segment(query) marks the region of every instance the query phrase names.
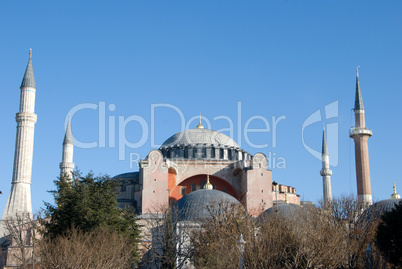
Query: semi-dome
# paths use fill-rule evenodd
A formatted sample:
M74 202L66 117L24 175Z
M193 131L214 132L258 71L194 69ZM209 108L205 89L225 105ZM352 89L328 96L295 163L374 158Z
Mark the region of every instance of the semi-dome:
M190 193L178 200L174 207L174 212L177 213L177 221L196 221L205 219L211 217L211 212L218 213L227 205L240 205L240 203L237 199L230 195L224 192L212 189L202 189Z
M377 202L372 205L367 209L364 211L362 216L363 220L374 221L380 219L383 214L387 212L389 212L393 209L394 209L397 204L400 203L401 199L394 199L390 198L392 199L387 199Z
M138 180L139 176L139 172L126 172L128 173L124 173L114 176L113 179L128 180Z
M361 217L361 220L366 221L375 221L381 218L382 215L387 212L390 212L396 205L397 204L401 202L400 196L396 191L395 181L393 184L393 192L390 199L381 200L381 201L375 203L368 208L364 211Z
M267 218L275 216L278 216L282 218L293 218L295 217L297 213L301 208L299 205L293 204L285 203L283 204L279 204L265 210L259 217L260 218Z
M196 145L217 146L221 147L224 146L230 147L239 148L238 144L234 140L228 136L222 133L213 130L200 128L193 129L189 129L175 134L166 140L160 148L169 147L180 145L180 146L189 145Z
M137 214L139 211L137 205L137 201L134 194L135 193L140 191L139 176L139 172L129 172L114 176L111 180L115 180L119 181L120 186L119 187L119 194L117 198L118 207L122 209L127 208L134 208Z

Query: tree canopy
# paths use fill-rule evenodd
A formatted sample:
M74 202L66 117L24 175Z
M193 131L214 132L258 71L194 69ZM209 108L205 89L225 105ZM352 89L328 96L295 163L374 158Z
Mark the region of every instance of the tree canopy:
M45 213L47 219L44 223L44 236L53 239L58 236L62 236L71 229L78 229L84 233L89 233L99 229L105 229L125 235L132 242L133 248L133 255L136 254L136 244L139 234L139 228L136 222L134 211L118 209L117 199L119 182L106 175L96 176L92 173L83 176L78 172L74 174L72 181L64 177L55 181L56 186L56 190L51 191L55 200L55 204L45 203L46 208Z
M384 213L381 218L382 222L378 226L376 237L376 242L378 247L382 253L390 262L396 266L402 266L402 227L402 202L399 202L392 211Z

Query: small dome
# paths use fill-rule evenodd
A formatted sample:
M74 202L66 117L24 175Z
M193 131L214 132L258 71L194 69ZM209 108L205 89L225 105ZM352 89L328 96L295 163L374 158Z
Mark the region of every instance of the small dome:
M397 204L402 200L400 199L385 199L387 200L382 200L373 204L369 208L364 211L362 216L363 220L370 220L368 221L374 220L378 220L384 213L389 212L394 208L396 204Z
M119 181L120 186L123 186L122 189L126 189L125 188L124 186L128 186L132 185L135 186L134 191L139 191L139 172L127 172L129 173L125 173L114 176L112 179L113 180Z
M168 139L162 144L161 149L165 147L170 147L183 145L187 145L198 144L210 146L221 146L219 147L225 146L239 148L238 144L234 140L228 136L222 133L208 129L196 128L194 129L189 129L175 134Z
M205 219L211 217L210 212L219 213L222 205L231 204L241 204L238 200L232 196L224 192L212 189L203 189L192 192L178 200L174 207L174 211L178 213L178 221L195 221Z
M287 218L293 218L300 209L301 208L299 205L293 204L283 203L285 204L279 204L265 210L259 217L261 218L275 216L275 214L280 217Z

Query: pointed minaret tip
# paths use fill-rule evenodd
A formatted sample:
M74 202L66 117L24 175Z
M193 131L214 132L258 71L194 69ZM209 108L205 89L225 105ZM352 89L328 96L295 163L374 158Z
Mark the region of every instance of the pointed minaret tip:
M199 113L199 123L197 127L199 129L204 129L204 127L201 123L201 113Z
M356 69L356 89L355 104L354 109L355 111L360 110L364 110L363 100L362 97L359 80L359 65Z
M28 63L23 79L22 83L20 88L25 88L27 87L36 88L35 80L33 71L32 62L32 49L30 49L29 55L30 55Z
M65 135L63 143L63 145L65 144L69 144L73 145L73 139L71 127L71 121L70 116L69 114L68 122Z
M325 130L325 126L323 123L323 134L322 149L322 155L328 155L328 151L326 137Z

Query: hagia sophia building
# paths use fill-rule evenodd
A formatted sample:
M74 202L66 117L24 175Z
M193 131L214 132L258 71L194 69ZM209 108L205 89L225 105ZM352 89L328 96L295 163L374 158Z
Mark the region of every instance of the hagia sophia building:
M118 198L118 203L120 208L129 207L134 208L139 215L155 212L158 208L176 204L182 199L191 193L201 190L207 186L225 196L229 195L241 203L250 215L257 216L264 211L272 207L275 203L300 205L300 196L296 192L296 188L278 183L272 181L272 171L267 169L267 157L262 153L256 153L252 154L242 149L233 139L222 133L204 128L200 118L198 126L175 134L168 138L159 149L151 150L146 158L140 161L138 172L121 173L113 178L120 180L120 188ZM16 116L17 126L14 167L10 194L2 216L2 221L20 212L32 214L31 195L30 191L34 135L34 129L37 117L34 111L36 88L32 62L31 52L21 86L20 108ZM372 131L366 128L363 101L357 71L356 82L356 94L354 110L355 116L355 126L350 129L350 137L354 140L355 146L356 175L358 200L368 205L372 205L368 147L368 138L372 135ZM62 159L60 165L61 173L70 176L74 168L73 157L73 148L72 125L69 120L64 139ZM322 159L323 195L324 201L331 201L331 178L332 172L329 168L329 156L324 129L323 136Z
M123 208L126 206L133 207L140 213L152 213L157 207L173 205L184 196L190 193L204 188L208 177L214 189L228 194L240 201L250 214L256 216L263 211L273 206L273 197L272 172L267 169L267 157L260 152L253 155L241 149L234 140L222 133L204 128L200 121L196 128L177 133L166 140L158 150L152 150L145 159L141 160L138 172L121 174L114 177L121 181L121 189L118 198L119 206ZM300 196L296 194L295 189L288 186L280 185L282 200L285 196L288 202L300 204Z

